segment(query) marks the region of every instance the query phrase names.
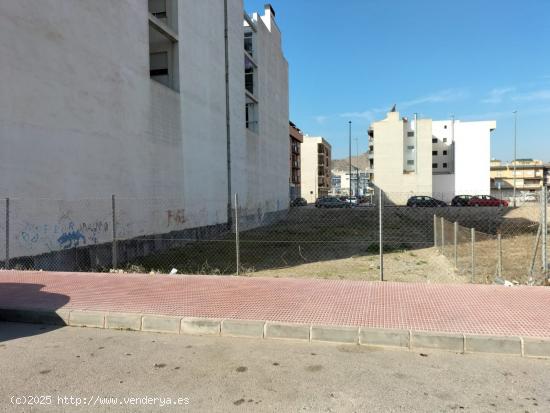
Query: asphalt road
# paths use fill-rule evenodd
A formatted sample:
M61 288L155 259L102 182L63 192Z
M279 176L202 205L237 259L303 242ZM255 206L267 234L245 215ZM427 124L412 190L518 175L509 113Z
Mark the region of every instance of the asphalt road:
M235 339L222 337L194 337L66 327L57 329L47 326L0 323L0 412L31 411L29 402L33 402L32 411L99 412L150 412L272 412L375 412L382 411L425 412L452 411L498 412L550 412L550 360L523 359L518 357L467 355L431 351L425 353L371 349L350 345L313 344L284 341Z

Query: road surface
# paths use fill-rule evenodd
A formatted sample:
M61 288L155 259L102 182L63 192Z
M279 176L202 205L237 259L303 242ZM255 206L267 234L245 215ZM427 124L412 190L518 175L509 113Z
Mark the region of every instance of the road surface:
M550 360L481 355L467 355L430 351L426 353L370 349L353 345L314 344L285 341L167 335L95 329L0 323L0 412L32 411L28 402L34 402L33 411L101 412L105 411L126 412L156 411L163 412L272 412L363 412L374 411L417 412L457 411L516 412L550 412Z

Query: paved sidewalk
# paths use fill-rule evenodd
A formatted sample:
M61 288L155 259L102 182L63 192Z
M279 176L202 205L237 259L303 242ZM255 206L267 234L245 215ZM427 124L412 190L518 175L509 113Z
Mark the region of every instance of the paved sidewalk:
M61 308L76 310L89 310L229 319L243 319L324 325L356 326L456 333L550 338L550 287L513 287L474 285L449 285L366 282L335 280L272 279L233 277L191 276L165 276L106 274L0 271L0 309L54 310Z

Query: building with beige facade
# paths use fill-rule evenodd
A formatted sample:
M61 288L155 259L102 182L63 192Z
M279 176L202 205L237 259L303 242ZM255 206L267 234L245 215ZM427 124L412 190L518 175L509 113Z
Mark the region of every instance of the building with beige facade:
M290 172L289 180L290 194L290 199L291 201L297 198L301 197L301 146L303 142L303 134L299 128L298 129L294 123L289 122L289 138L290 148L289 152Z
M428 119L410 119L400 116L399 112L392 110L384 120L373 123L369 130L369 158L373 185L383 190L390 201L402 205L411 195L424 195L436 197L448 202L456 195L482 195L490 193L490 134L496 127L496 121L463 122L455 119L439 121Z
M550 164L545 164L542 160L526 159L518 159L509 163L505 163L499 160L491 160L491 192L494 196L501 197L513 197L514 179L514 169L515 175L516 196L521 196L528 193L533 193L541 190L543 186L548 184Z
M331 145L322 137L315 137L305 136L301 148L301 187L302 197L306 199L309 203L313 202L320 197L329 195L331 184Z

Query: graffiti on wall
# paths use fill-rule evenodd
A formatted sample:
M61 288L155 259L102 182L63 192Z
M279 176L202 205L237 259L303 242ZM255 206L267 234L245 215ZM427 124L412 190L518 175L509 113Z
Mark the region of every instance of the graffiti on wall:
M62 249L68 249L86 245L92 245L108 241L101 236L108 233L109 229L109 222L100 220L91 222L84 222L78 223L72 220L69 213L64 213L58 221L54 223L37 224L32 222L24 222L20 231L16 236L20 245L31 252L36 249L45 249L51 251Z
M166 213L167 223L167 227L169 227L175 225L181 225L185 223L186 222L185 217L185 213L184 209L178 209L176 210L167 210Z

